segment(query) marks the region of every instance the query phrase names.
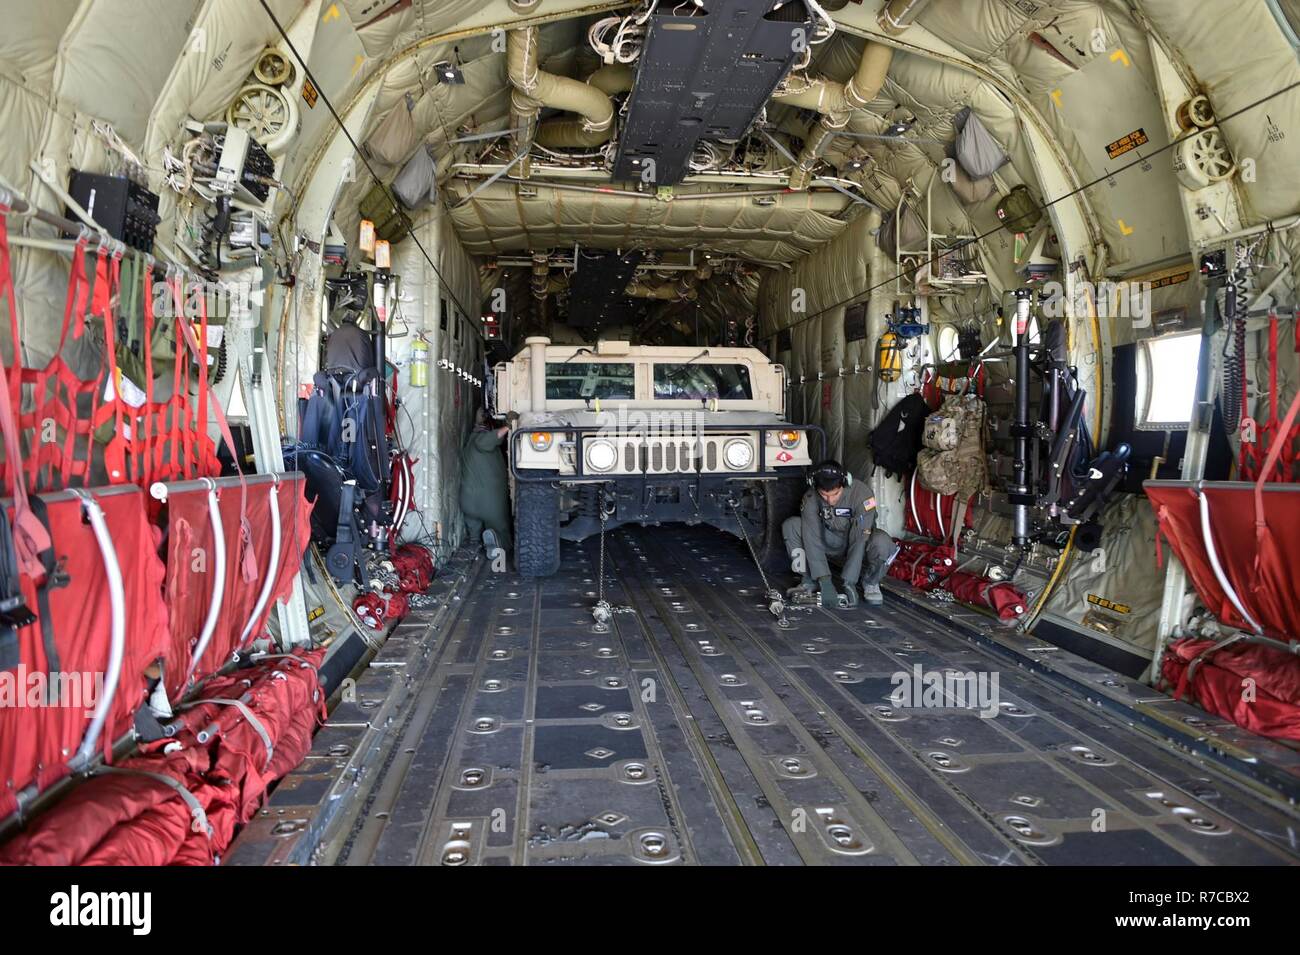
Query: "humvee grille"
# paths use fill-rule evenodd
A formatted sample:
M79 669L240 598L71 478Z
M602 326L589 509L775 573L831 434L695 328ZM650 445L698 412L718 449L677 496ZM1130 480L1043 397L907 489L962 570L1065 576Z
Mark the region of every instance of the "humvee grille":
M678 437L650 437L637 435L617 438L620 448L618 474L692 474L700 471L713 472L720 469L720 445L734 435L711 435L702 439L685 439Z

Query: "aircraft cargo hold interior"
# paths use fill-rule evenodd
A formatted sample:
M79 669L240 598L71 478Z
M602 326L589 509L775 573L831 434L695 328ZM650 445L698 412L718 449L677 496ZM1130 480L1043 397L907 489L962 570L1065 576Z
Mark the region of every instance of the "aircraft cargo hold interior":
M374 866L1291 866L1300 860L1300 11L1295 0L90 0L0 4L0 865L370 868Z

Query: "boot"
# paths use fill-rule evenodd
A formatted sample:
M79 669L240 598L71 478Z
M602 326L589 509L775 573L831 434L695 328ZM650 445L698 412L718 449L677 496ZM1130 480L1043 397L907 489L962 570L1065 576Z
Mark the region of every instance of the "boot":
M879 583L870 583L864 582L862 587L863 591L863 599L866 605L872 607L880 607L883 603L883 594Z

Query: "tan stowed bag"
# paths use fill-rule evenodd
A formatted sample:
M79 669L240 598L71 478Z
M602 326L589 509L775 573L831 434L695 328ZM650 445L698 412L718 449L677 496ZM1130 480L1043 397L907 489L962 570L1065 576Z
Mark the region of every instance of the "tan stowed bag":
M936 451L950 451L956 449L960 442L968 412L967 407L960 396L951 396L944 401L940 409L926 417L922 438L924 447Z
M987 465L984 453L985 406L981 399L973 395L948 397L940 410L930 419L943 418L943 424L935 424L935 443L947 438L953 422L957 422L959 437L954 447L947 449L933 447L930 440L931 424L927 418L925 441L927 447L918 454L917 478L924 487L936 493L956 496L963 501L975 494L984 492L988 488Z

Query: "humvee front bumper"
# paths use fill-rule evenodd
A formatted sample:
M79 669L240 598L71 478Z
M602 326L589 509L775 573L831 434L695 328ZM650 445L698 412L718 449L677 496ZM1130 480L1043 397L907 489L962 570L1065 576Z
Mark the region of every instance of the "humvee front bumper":
M825 431L816 425L766 424L722 424L697 426L688 433L654 432L611 432L606 425L519 428L510 435L509 455L512 478L520 482L590 483L667 478L702 477L726 480L770 479L787 476L811 465L816 459L811 453L815 436L820 454L826 447ZM521 461L525 436L547 433L558 445L559 458L548 464ZM749 445L749 466L733 467L738 442ZM782 432L800 432L798 445L785 449L776 437ZM602 449L608 468L593 468L593 452L597 445L608 445Z

